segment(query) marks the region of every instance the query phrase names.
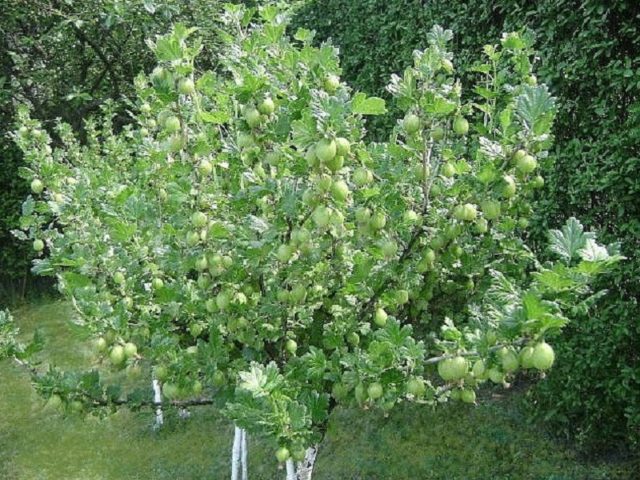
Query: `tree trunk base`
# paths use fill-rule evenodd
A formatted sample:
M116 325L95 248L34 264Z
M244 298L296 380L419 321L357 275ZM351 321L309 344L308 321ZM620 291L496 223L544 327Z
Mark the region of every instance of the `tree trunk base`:
M286 465L287 475L286 480L311 480L318 450L318 445L316 445L307 449L304 460L295 464L292 459L287 460Z

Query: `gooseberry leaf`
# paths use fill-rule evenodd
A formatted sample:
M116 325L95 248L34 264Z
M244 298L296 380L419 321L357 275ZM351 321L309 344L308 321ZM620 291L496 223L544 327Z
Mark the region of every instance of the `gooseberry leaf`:
M377 97L368 97L365 93L359 92L354 95L352 102L351 109L354 114L369 115L381 115L387 112L384 99Z
M587 240L595 240L595 234L588 232L584 232L583 225L574 217L570 217L565 224L560 230L554 229L549 232L550 244L550 250L569 262L574 259L578 258L580 251L586 246Z

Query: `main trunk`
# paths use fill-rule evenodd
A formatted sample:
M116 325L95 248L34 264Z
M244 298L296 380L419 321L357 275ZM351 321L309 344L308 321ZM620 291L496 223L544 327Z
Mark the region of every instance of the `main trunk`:
M316 460L318 449L318 445L316 445L307 449L304 460L295 464L292 459L287 460L286 465L287 476L285 480L311 480L314 466Z

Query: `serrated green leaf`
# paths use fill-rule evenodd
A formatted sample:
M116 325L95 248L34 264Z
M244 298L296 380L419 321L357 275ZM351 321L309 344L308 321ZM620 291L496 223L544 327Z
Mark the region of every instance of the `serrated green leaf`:
M217 111L211 112L201 111L199 113L199 117L203 122L207 123L218 124L222 124L227 123L230 119L228 114L222 111Z
M531 292L527 292L522 299L523 306L527 319L532 320L537 319L544 315L547 311L539 298L535 294Z
M159 37L155 45L155 52L158 60L163 61L172 61L181 59L183 55L182 49L177 39L172 36Z
M267 5L265 6L259 10L259 14L262 19L268 22L272 22L275 19L279 12L279 8L274 5Z
M497 94L491 90L485 87L481 86L476 86L474 90L477 94L486 99L489 100L497 97Z
M35 202L32 196L30 196L23 202L22 207L22 216L29 216L34 212L35 206Z
M551 250L566 260L570 261L579 257L579 251L585 247L587 240L596 238L594 234L590 232L585 233L582 224L575 218L571 216L561 230L553 230L549 231L550 247Z
M484 164L478 172L477 175L478 180L484 184L488 184L497 179L498 173L495 167L492 163Z
M538 135L548 132L556 112L555 100L550 94L546 85L540 85L538 86L526 86L522 94L519 95L516 100L516 113L526 127Z
M432 92L425 92L421 105L426 112L435 115L445 116L450 114L456 110L457 106L455 102L451 101L439 94Z
M606 270L607 266L605 262L601 262L597 261L596 262L588 261L582 261L576 266L577 271L582 274L591 276L596 275Z
M542 289L554 292L560 292L574 288L576 284L575 280L571 277L570 273L564 265L556 265L553 269L549 270L549 269L538 272L534 272L533 276Z
M395 319L390 319L384 329L381 329L376 332L376 338L381 341L387 342L395 347L399 347L403 346L406 340L411 337L412 329L409 325L400 326L402 325Z
M369 115L381 115L387 112L384 99L377 97L367 97L367 95L361 92L359 92L354 95L352 102L351 109L354 114Z
M430 45L436 46L442 49L446 48L448 42L450 42L453 38L453 33L450 29L445 29L439 25L434 25L431 30L427 34L427 39Z
M525 42L518 33L513 32L511 33L504 33L501 41L503 48L508 49L516 50L520 50L526 46Z
M322 422L328 418L329 401L329 397L326 393L320 394L314 391L309 392L305 391L301 395L299 399L305 406L310 415L313 422L316 423Z
M87 276L83 275L73 272L65 272L61 274L61 279L64 283L67 288L72 291L76 289L83 288L92 285L92 280Z
M512 123L512 114L513 112L511 108L506 108L500 112L499 115L499 119L501 127L503 131L506 131Z
M322 379L327 369L327 360L323 351L317 348L312 346L309 352L301 358L305 365L307 374L313 379L317 380Z
M289 416L289 424L292 429L299 431L304 429L310 425L311 419L308 414L305 405L301 404L297 402L290 402L287 409Z
M239 375L240 380L239 384L239 388L251 393L255 397L261 397L267 395L282 384L283 379L278 370L277 366L272 362L265 366L254 363L251 366L249 371L240 372Z
M315 35L312 31L303 28L299 28L294 35L294 39L306 43L310 43L313 39Z
M186 27L184 24L178 23L173 26L173 35L177 40L182 41L186 40L189 36L198 31L198 27Z

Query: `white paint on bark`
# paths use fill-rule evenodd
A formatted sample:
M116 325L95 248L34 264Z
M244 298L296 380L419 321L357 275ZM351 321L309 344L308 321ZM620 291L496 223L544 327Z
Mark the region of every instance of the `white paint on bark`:
M248 456L247 437L246 430L242 429L241 432L241 460L242 476L242 480L248 480Z
M306 450L305 457L303 461L295 463L290 457L286 462L286 474L287 472L286 480L311 480L318 451L318 445L314 445Z
M286 480L297 480L296 470L294 462L290 457L286 462L286 471L287 475Z
M239 474L241 447L241 429L235 426L234 431L234 438L232 450L232 461L231 463L232 467L231 476L231 480L239 480Z
M297 475L296 480L311 480L314 466L317 455L318 447L316 444L315 446L309 447L306 451L305 457L303 461L298 462L296 475Z
M164 423L163 417L162 402L162 397L160 385L159 381L156 379L152 379L152 386L154 393L154 403L156 406L156 417L154 427L155 429L159 429Z

